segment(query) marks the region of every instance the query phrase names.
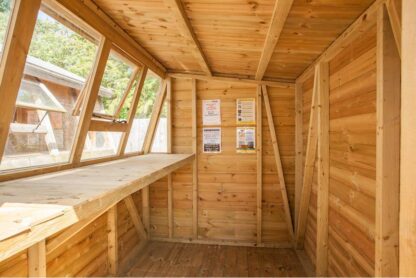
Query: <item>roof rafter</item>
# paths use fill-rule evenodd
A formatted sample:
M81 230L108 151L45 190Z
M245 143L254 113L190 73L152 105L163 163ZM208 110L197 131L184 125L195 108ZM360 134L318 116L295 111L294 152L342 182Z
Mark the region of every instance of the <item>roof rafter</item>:
M203 52L200 44L194 32L190 21L186 14L185 10L181 1L182 0L164 0L167 7L171 10L176 22L178 28L181 34L192 43L194 48L193 53L197 59L199 64L203 70L207 75L212 76L212 73L206 58Z
M262 80L274 51L287 18L293 3L293 0L276 0L268 32L266 38L261 56L255 77L256 80Z

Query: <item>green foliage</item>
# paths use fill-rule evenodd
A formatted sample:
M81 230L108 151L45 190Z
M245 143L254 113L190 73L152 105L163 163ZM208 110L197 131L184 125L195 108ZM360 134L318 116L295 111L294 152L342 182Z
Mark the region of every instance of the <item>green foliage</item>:
M97 46L77 33L71 30L45 14L41 11L37 21L29 52L30 55L65 69L86 79L90 72L96 57ZM107 113L112 114L117 106L126 88L132 73L131 69L127 64L111 56L109 57L101 85L112 90L114 94L113 98L109 99L103 99L104 108ZM145 118L150 117L156 93L160 83L158 79L153 77L148 77L145 82L140 101L140 105L137 112L136 117ZM0 0L0 42L3 42L7 27L10 11L10 0ZM120 117L126 119L132 98L133 87L121 112Z

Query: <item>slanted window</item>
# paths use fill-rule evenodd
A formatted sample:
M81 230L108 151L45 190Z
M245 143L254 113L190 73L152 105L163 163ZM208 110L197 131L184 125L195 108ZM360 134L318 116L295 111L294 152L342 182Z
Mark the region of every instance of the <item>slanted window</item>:
M20 87L16 103L16 107L31 109L43 110L47 111L56 112L66 113L67 111L65 109L56 98L44 84L40 82L35 82L31 81L23 80Z
M167 125L167 105L166 101L163 105L163 106L159 120L157 126L152 144L151 151L153 153L166 153L167 151L168 126Z
M126 153L138 152L142 150L145 137L149 125L150 119L155 101L156 96L160 88L161 84L161 79L157 75L150 71L148 71L143 87L132 127L128 140L126 148Z
M97 33L79 20L69 14L58 11L59 7L52 7L42 3L37 19L24 70L24 74L17 98L14 118L10 125L10 130L5 151L0 164L0 170L7 170L46 165L68 162L72 148L78 124L78 117L72 114L78 96L85 85L95 60L98 42L102 38ZM5 1L0 1L0 40L4 34L4 24L2 25L5 15L2 11ZM20 18L21 24L24 24L24 18Z
M11 14L14 1L12 0L1 0L0 3L0 50L2 54L2 49L4 48L4 44L7 33L10 20L10 16Z

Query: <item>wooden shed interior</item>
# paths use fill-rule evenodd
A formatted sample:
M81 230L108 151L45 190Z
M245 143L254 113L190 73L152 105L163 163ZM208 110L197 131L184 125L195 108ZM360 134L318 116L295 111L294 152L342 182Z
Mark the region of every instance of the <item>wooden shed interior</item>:
M292 276L416 276L416 112L416 0L4 0L0 0L0 112L0 276ZM44 67L35 76L29 64L29 55ZM162 136L162 150L154 146L158 136Z

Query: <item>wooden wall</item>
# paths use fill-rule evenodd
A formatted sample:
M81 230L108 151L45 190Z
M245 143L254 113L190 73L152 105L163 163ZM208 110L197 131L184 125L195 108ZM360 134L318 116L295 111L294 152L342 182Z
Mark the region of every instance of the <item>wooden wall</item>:
M375 201L376 179L376 29L374 25L370 30L362 34L339 53L329 62L330 72L330 175L329 202L328 275L333 276L373 276L375 264ZM316 213L317 199L316 166L309 209L305 239L305 250L312 262L315 263L316 247ZM306 139L313 82L313 76L303 83L303 134Z
M312 184L312 188L308 212L306 226L304 248L306 253L311 261L315 264L316 256L316 239L317 235L316 226L317 220L316 216L317 210L317 169L315 166ZM314 76L312 75L302 86L302 94L303 112L302 116L303 120L302 132L303 142L303 157L305 161L306 150L310 117L311 104L312 100L312 96L314 84ZM303 161L303 165L306 163Z
M207 241L254 244L257 238L256 195L256 154L236 154L236 98L256 98L256 85L241 83L232 83L199 80L196 82L198 141L197 145L198 159L198 240ZM263 109L263 181L262 224L263 242L274 244L288 243L290 240L285 221L282 200L265 109ZM283 165L292 214L294 211L294 116L294 88L276 88L268 87ZM192 79L172 79L172 152L177 153L192 153ZM192 167L188 166L172 174L173 190L173 238L189 239L193 238L192 227L193 223L192 210ZM202 103L203 99L221 99L222 154L203 154L202 149ZM161 181L151 186L150 199L152 228L152 237L163 238L168 237L167 198L167 181Z
M61 277L70 276L84 277L89 276L99 277L108 275L107 226L107 212L99 217L59 247L47 255L47 276ZM122 270L129 267L129 260L137 254L136 250L140 245L140 239L123 202L118 203L118 232L119 256L120 260L119 264ZM28 271L27 250L4 261L0 262L0 277L24 277L28 275ZM133 198L139 211L141 207L141 192L133 194ZM47 242L60 234L59 233L47 239Z

